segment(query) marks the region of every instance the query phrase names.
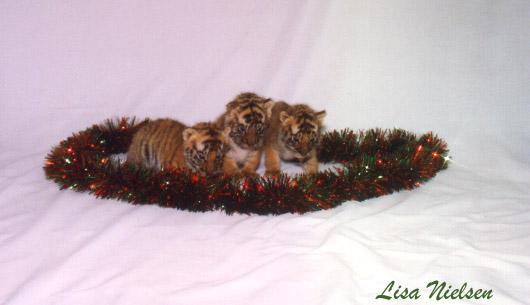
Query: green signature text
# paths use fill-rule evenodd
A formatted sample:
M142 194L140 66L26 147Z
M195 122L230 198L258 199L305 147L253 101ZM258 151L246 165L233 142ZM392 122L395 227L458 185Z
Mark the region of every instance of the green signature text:
M472 287L465 283L458 287L455 287L448 283L435 280L426 285L425 290L429 292L429 299L441 300L484 299L491 299L493 296L493 289L477 289ZM408 299L414 300L422 297L420 288L413 288L403 287L400 285L396 285L395 281L391 281L380 294L375 297L377 299L389 300Z

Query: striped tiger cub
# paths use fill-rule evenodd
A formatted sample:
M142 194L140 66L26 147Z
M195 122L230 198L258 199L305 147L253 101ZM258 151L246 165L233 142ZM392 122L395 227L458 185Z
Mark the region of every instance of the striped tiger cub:
M277 102L272 109L270 125L266 135L265 154L265 160L266 174L271 175L276 175L280 173L281 167L281 159L286 160L294 160L302 163L305 172L310 174L318 172L317 146L320 141L321 132L323 124L323 120L326 114L325 110L317 112L307 105L300 104L291 106L284 102Z
M127 163L137 164L156 169L167 168L172 168L189 169L203 175L210 175L221 174L224 155L227 147L225 139L230 129L222 130L212 123L198 123L189 128L177 121L169 119L158 119L160 120L151 121L142 126L134 135L128 150L127 159Z
M228 175L237 175L241 173L249 175L255 175L260 162L262 149L264 144L265 132L268 126L271 110L273 104L272 100L261 97L253 93L248 92L237 95L234 100L227 104L225 113L218 118L217 122L221 128L230 128L228 143L230 148L225 156L224 163L224 172Z

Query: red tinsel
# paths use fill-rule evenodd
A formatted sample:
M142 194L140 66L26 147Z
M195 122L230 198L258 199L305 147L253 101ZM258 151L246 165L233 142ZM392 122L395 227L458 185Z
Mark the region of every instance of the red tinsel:
M157 204L161 206L193 211L223 210L230 214L234 212L264 214L301 213L332 208L346 201L353 200L360 201L405 189L411 189L432 178L438 171L447 167L448 153L445 142L431 133L417 137L412 133L399 129L390 130L372 129L363 132L355 133L349 130L325 132L319 151L319 161L340 163L334 170L328 170L312 175L305 174L290 176L284 174L274 177L251 177L240 179L224 177L208 179L187 171L168 169L158 171L120 164L111 160L111 155L126 152L134 132L146 121L136 124L134 119L123 118L119 120L109 120L103 124L93 126L63 141L50 152L46 158L44 169L47 177L60 185L61 189L68 188L77 191L87 191L103 198L115 198L137 204Z

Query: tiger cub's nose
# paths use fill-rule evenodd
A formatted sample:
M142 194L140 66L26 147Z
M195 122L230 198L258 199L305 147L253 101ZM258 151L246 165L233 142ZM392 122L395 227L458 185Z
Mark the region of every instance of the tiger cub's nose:
M208 152L206 168L209 173L211 173L215 171L216 170L217 160L217 153L215 150L211 150Z
M251 123L255 124L257 123L261 123L262 119L262 115L258 113L251 113L253 114L248 114L244 116L245 123L247 124L251 124Z
M307 154L311 151L312 147L309 139L304 137L303 139L302 137L300 144L298 148L298 151L300 154L305 156Z
M246 134L246 137L248 145L256 145L258 142L258 134L257 130L255 126L251 126L248 130Z

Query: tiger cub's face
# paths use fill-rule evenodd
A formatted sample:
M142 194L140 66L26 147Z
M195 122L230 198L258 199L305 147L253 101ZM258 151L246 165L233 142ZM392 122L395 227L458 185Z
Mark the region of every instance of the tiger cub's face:
M233 142L243 149L250 149L255 150L261 148L264 143L265 133L269 120L273 103L272 100L261 97L253 93L242 93L227 105L227 112L228 116L226 121L231 130L229 135Z
M188 167L193 171L206 175L212 175L221 174L223 171L223 160L227 147L227 135L230 131L229 127L222 131L217 125L211 123L199 123L183 131L184 149L185 160Z
M324 111L316 112L308 106L304 105L295 105L288 111L282 111L280 114L280 121L281 125L280 132L280 139L286 148L292 151L297 158L306 158L313 149L317 146L320 141L321 130L326 112Z

